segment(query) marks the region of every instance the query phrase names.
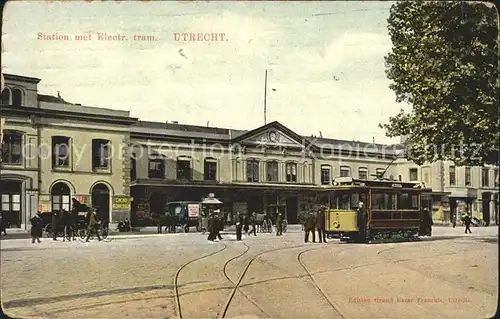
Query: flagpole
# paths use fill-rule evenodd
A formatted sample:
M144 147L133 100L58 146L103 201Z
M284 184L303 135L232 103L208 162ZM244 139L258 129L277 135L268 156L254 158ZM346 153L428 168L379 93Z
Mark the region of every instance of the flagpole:
M268 70L266 68L265 73L265 82L264 99L264 125L266 125L267 121L266 117L267 107L267 76L267 72Z

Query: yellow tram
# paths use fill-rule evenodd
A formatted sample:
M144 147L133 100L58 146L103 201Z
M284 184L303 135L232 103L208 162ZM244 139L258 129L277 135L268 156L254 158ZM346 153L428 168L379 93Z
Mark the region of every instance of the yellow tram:
M368 181L364 180L357 180L349 177L335 178L333 187L328 189L329 207L326 212L326 232L329 237L337 237L343 240L369 240L403 238L412 238L423 233L430 234L425 230L430 228L431 222L427 212L422 208L422 193L432 191L419 183L415 183L381 180ZM358 226L358 210L360 201L364 203L366 214L366 221L365 238L361 238Z

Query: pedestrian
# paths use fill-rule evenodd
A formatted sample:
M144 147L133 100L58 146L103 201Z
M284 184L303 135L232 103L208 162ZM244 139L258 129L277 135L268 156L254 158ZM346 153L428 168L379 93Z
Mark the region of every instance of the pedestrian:
M162 222L160 213L155 213L154 217L156 220L157 228L157 232L158 234L162 234Z
M216 237L216 227L217 227L214 214L212 210L210 209L209 208L208 217L208 228L209 234L207 239L210 241L214 241Z
M248 215L244 214L246 215L243 215L244 223L244 227L243 229L246 235L248 235L249 227L249 219Z
M32 238L32 244L34 244L36 239L37 243L41 243L40 237L41 238L42 237L43 221L41 217L41 213L37 211L37 213L34 217L30 219L31 227L30 233Z
M316 229L318 233L319 243L326 243L326 238L325 219L325 208L321 207L319 211L317 212L316 217Z
M304 229L305 233L305 237L304 239L305 243L308 243L309 239L309 233L312 233L312 240L314 244L315 242L315 230L314 230L316 222L316 219L315 212L311 210L305 218Z
M364 208L364 203L360 201L359 206L357 212L357 219L358 233L358 237L359 241L364 242L366 241L366 233L367 213L365 207Z
M457 220L456 216L456 212L453 212L452 215L452 225L454 229L456 226L456 218Z
M235 216L236 234L236 239L237 241L241 241L242 237L242 223L241 216L239 212L237 212Z
M224 227L223 223L224 223L223 219L224 218L219 215L216 215L215 218L216 227L215 230L215 236L220 240L222 240L223 239L220 233L220 231L222 231Z
M53 211L52 218L52 224L53 240L56 241L57 241L58 230L59 218L60 214L59 211L55 210L57 211Z
M255 237L256 235L256 219L257 219L255 211L254 213L253 211L250 217L250 221L249 222L252 228L251 229L249 233L249 235L254 234Z
M98 227L97 218L96 212L91 210L91 211L88 212L88 224L86 241L84 242L89 242L91 234L94 233L95 233L99 241L101 241L101 239L99 235Z
M6 228L6 224L2 216L2 213L0 213L0 233L4 232L4 235L7 235Z
M67 240L66 239L69 241L71 241L71 237L70 220L70 215L68 211L64 210L62 210L61 218L60 218L63 229L63 242Z
M462 219L464 223L465 227L465 234L467 234L467 232L471 233L470 226L470 225L472 221L471 217L469 213L466 213L466 214Z
M276 235L278 236L282 236L283 222L281 211L280 213L279 211L276 217Z

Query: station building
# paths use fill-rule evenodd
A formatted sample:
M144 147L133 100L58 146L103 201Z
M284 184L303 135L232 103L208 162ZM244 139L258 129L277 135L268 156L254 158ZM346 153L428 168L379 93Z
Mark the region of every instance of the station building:
M1 207L2 217L8 220L11 227L29 228L27 221L38 211L52 211L58 209L71 209L71 198L75 197L81 201L98 207L99 215L114 222L129 216L135 225L153 225L152 214L166 210L166 203L174 201L196 201L212 193L223 202L225 211L242 212L281 211L291 224L297 222L298 214L309 209L314 204L327 202L327 190L335 177L351 177L369 180L380 176L395 181L422 182L434 191L426 195L426 205L432 208L435 221L451 221L452 212L460 213L468 206L478 218L498 222L498 167L456 167L450 162L437 162L420 166L404 158L403 146L339 140L313 136L301 136L280 122L273 122L251 130L240 130L180 124L176 122L147 122L132 118L128 111L113 110L70 103L59 97L38 94L37 85L41 79L4 73L6 88L2 91L1 116L5 121L0 172Z
M76 197L81 201L98 207L100 217L115 219L129 214L130 183L129 164L130 125L137 120L130 117L128 111L111 110L70 103L59 97L38 94L37 85L41 79L4 73L5 87L2 93L0 114L5 121L3 131L2 159L0 171L1 212L3 221L13 228L29 229L29 221L38 211L47 212L62 209L71 210L71 198Z

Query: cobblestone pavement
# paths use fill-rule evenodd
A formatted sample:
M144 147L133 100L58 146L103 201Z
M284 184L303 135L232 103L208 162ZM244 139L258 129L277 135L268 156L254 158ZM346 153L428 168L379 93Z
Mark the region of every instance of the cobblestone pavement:
M207 241L205 236L196 233L117 237L108 242L56 242L46 239L40 244L33 244L27 239L15 239L1 242L1 280L3 308L10 316L28 318L115 318L128 317L151 318L207 318L248 316L254 318L477 318L493 316L497 303L498 281L498 227L472 228L473 235L463 235L463 228L435 228L433 238L416 242L376 244L345 244L333 239L327 244L304 244L301 233L286 233L282 238L267 233L246 238L241 242L236 242L232 234L225 235L223 241L212 243Z

